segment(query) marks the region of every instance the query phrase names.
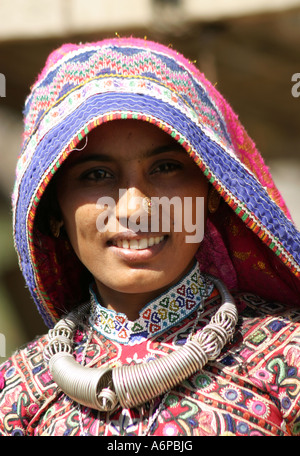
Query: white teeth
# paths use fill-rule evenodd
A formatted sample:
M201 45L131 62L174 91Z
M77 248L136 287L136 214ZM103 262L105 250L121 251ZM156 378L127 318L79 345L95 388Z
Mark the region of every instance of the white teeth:
M154 245L155 239L156 238L152 237L148 239L148 245L149 247L153 245Z
M156 237L144 238L139 240L135 239L129 241L127 240L117 240L116 245L120 248L129 249L140 250L145 249L154 245L154 244L158 244L164 240L164 236L158 236Z
M139 248L139 244L137 240L130 240L129 247L131 249L137 249Z
M146 238L144 238L140 240L138 244L138 248L140 249L144 249L148 247L148 243Z

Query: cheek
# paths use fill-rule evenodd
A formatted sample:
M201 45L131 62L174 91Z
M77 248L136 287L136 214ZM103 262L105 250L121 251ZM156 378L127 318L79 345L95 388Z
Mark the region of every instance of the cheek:
M207 217L207 202L208 186L206 182L199 185L199 180L195 180L194 184L191 185L182 192L181 196L183 208L182 215L183 219L187 224L198 225L205 225Z
M97 213L96 209L94 204L70 204L64 206L63 215L64 222L66 231L68 235L70 241L73 247L76 251L83 246L83 242L92 237L94 238L97 233L96 223Z
M189 186L183 194L181 198L182 204L181 220L182 224L182 233L176 233L176 242L179 242L185 245L186 250L195 253L203 240L207 217L207 184L200 186L198 181L198 186Z

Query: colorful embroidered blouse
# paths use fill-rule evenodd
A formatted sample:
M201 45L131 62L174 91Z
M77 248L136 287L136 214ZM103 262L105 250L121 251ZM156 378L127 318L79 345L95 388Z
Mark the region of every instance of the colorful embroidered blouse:
M232 343L226 347L215 362L209 362L203 370L197 372L166 395L163 407L150 428L149 435L164 436L211 436L234 435L240 436L275 435L300 435L300 311L288 308L276 302L270 303L250 294L240 294L235 297L239 312L239 323ZM47 436L102 435L109 436L128 435L143 435L151 418L159 407L163 397L159 397L141 407L133 409L118 409L110 415L80 406L65 395L53 381L43 358L43 348L47 342L47 337L42 337L27 346L2 365L0 371L1 386L0 401L0 435L34 435ZM106 338L108 320L91 317L91 321L98 321L85 354L85 364L91 368L99 366L114 366L146 362L169 353L184 344L196 321L200 302L192 312L187 311L182 320L178 314L173 323L169 317L165 330L161 331L160 327L166 319L166 313L153 310L154 304L171 312L176 303L180 303L183 294L189 294L189 286L195 283L189 275L179 284L142 311L145 328L150 328L151 318L155 317L157 328L153 333L149 332L138 340L134 339L136 322L126 327L127 337L122 337L123 332L116 332L120 327L120 314L110 321L109 326L115 333L116 337ZM220 304L220 297L216 289L210 288L209 298L205 300L196 328L205 326ZM76 333L74 351L77 361L81 363L88 338L88 331L81 329ZM173 298L168 307L164 305L172 294ZM103 313L103 308L99 307L96 311Z

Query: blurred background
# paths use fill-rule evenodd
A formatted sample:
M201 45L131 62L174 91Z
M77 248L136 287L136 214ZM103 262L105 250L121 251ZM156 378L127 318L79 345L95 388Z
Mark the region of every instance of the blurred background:
M45 333L46 327L35 308L18 267L16 255L13 247L10 199L14 178L14 170L21 143L23 103L31 85L42 68L49 53L64 42L81 42L97 40L117 35L143 37L169 45L181 52L198 66L230 102L256 143L272 173L279 188L286 200L296 224L300 227L300 95L300 88L292 93L292 76L300 72L300 0L51 0L0 0L0 72L4 77L0 90L0 362L12 354L14 350L38 335ZM6 347L2 346L5 337Z

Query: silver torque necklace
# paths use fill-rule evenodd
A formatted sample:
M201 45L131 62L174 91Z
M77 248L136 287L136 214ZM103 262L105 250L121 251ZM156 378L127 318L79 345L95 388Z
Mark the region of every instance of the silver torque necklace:
M89 368L78 363L73 356L73 336L77 326L89 312L89 303L81 306L59 322L48 333L49 342L44 351L44 356L49 365L53 379L64 393L76 402L84 406L104 412L112 412L119 407L126 408L138 407L150 401L159 396L164 395L163 404L166 398L166 393L196 372L204 367L207 362L216 359L227 342L232 339L238 319L238 314L233 298L223 283L218 279L209 275L205 275L218 289L222 299L221 306L213 316L207 325L190 336L185 344L170 354L147 363L142 363L131 366L125 365L113 368L109 367ZM152 417L150 425L146 429L149 431L154 421ZM157 411L153 416L157 417Z

